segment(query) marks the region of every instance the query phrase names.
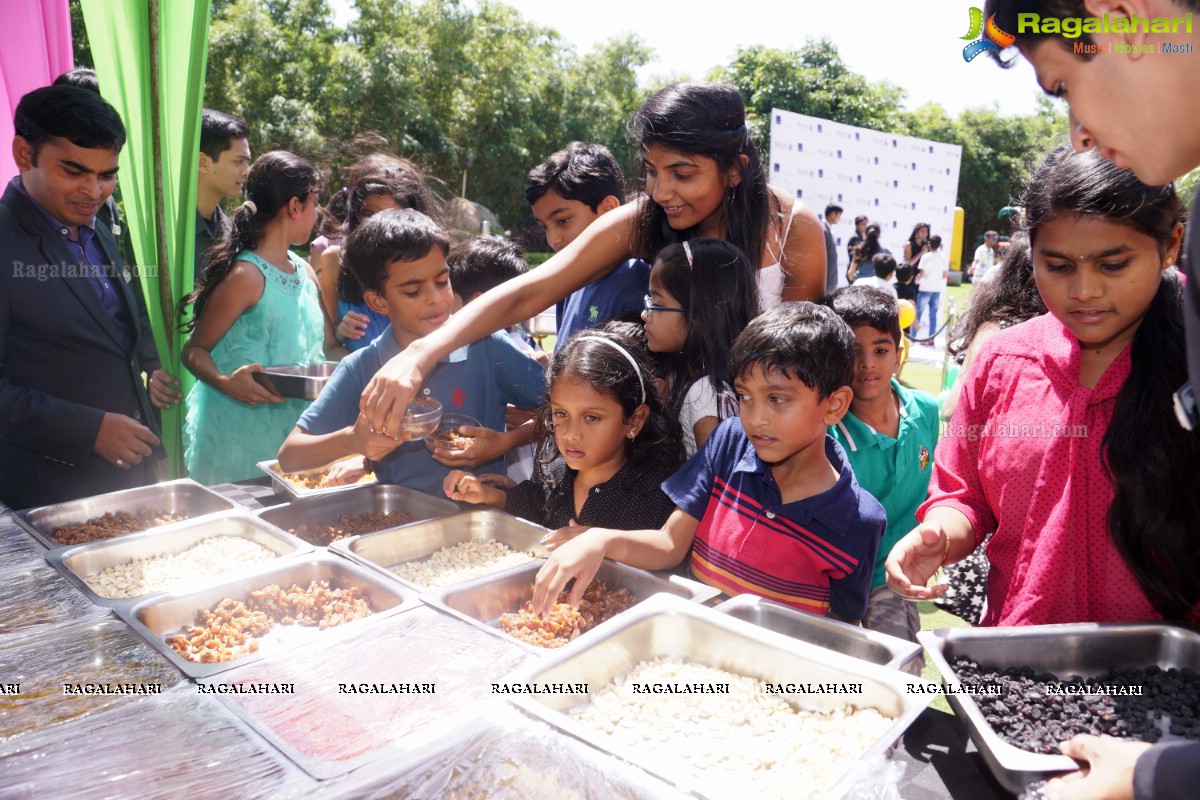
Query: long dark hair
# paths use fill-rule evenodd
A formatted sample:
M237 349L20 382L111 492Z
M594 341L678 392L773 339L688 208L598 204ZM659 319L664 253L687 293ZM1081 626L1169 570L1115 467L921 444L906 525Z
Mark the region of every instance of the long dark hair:
M1200 493L1181 487L1180 478L1200 474L1200 439L1181 430L1173 412L1172 395L1187 379L1181 284L1176 270L1164 270L1159 287L1131 343L1132 371L1117 395L1111 421L1103 439L1106 470L1114 486L1114 498L1107 515L1109 535L1147 597L1165 618L1184 618L1200 601L1200 537L1194 529L1200 514ZM1126 225L1158 242L1160 255L1164 255L1177 225L1185 220L1185 212L1172 184L1153 188L1140 183L1131 171L1118 168L1094 150L1076 154L1066 145L1053 149L1031 177L1021 203L1031 248L1035 246L1039 226L1064 214L1090 216Z
M690 262L682 244L667 245L657 257L658 275L666 289L686 311L687 334L680 354L671 367L668 407L677 415L689 387L696 379L709 380L716 394L721 418L736 413L736 400L729 371L729 354L734 340L759 312L755 273L744 253L730 242L702 236L687 243L692 255Z
M310 195L321 190L321 176L315 167L301 157L285 151L271 151L260 156L250 168L245 185L246 198L257 208L252 212L250 206L243 204L232 215L229 234L214 243L208 252L209 260L202 274L197 277L195 290L180 301L177 310L180 331L189 332L194 329L215 289L231 271L239 253L257 247L259 234L265 225L271 222L293 197L305 203ZM183 320L188 304L194 304L193 317Z
M928 223L922 222L918 222L914 226L910 235L907 241L913 261L906 260L906 265L915 267L922 254L920 251L923 245L929 242L930 227ZM917 241L917 233L923 228L926 232L926 236L924 244Z
M966 353L983 324L994 323L1005 329L1047 312L1036 285L1028 237L1020 232L1011 238L994 276L988 281L975 285L968 310L950 333L948 349L960 364L964 361Z
M407 159L387 153L373 153L362 158L351 167L347 175L344 219L341 235L346 236L355 230L369 215L365 207L367 200L374 196L384 196L392 198L400 208L418 211L436 221L440 214L440 208L421 171L415 164ZM337 290L340 300L352 304L362 304L364 290L350 270L343 269L338 272Z
M547 481L547 465L558 456L550 414L550 390L556 381L563 379L577 379L585 382L597 392L612 398L621 406L624 417L628 419L642 402L643 386L649 414L637 437L625 442L627 457L625 474L622 483L627 486L636 482L639 476L650 470L675 470L683 463L684 453L681 431L677 416L668 410L658 390L650 356L638 333L640 326L633 323L610 322L600 327L580 331L572 335L555 353L546 373L546 399L539 414L536 435L539 442L537 464L540 480ZM623 348L636 361L637 369L613 346L594 339L603 338Z
M678 83L666 87L648 99L634 116L630 124L630 134L642 150L656 144L682 154L703 156L714 160L720 174L736 167L741 177L740 185L727 189L723 203L723 212L728 240L744 252L755 270L761 264L773 210L781 220L781 210L772 208L773 202L759 155L746 126L745 104L738 90L731 85ZM645 193L645 171L643 165L640 169L642 192L637 201L639 205L638 249L646 258L653 258L668 244L696 237L696 230L675 231L669 226L665 211Z

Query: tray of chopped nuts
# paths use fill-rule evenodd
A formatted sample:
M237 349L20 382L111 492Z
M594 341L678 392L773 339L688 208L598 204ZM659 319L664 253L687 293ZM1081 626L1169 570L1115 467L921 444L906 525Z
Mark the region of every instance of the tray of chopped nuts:
M49 548L71 546L120 536L218 512L241 508L237 504L191 479L180 479L17 512L14 516L18 524Z
M104 606L116 606L155 593L189 588L208 583L222 582L223 574L244 570L275 559L310 552L312 547L243 512L229 512L179 523L121 537L52 551L45 557L94 603Z
M361 566L327 554L317 553L270 563L251 573L241 573L236 579L194 591L165 593L114 609L118 616L191 678L202 678L263 657L332 638L420 604L414 593Z

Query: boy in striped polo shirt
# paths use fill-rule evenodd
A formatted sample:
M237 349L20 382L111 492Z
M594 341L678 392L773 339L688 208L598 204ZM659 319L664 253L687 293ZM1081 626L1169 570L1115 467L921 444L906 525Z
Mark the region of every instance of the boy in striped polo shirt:
M538 574L534 609L546 613L569 578L577 578L571 599L576 604L605 556L644 569L671 569L687 559L693 576L732 595L747 592L769 598L808 612L856 623L865 614L877 550L887 521L881 504L859 487L843 450L826 432L844 416L850 404L855 337L849 327L830 309L805 302L783 304L754 319L733 345L731 366L741 417L724 420L701 450L662 485L677 507L662 530L625 531L591 528L561 545Z

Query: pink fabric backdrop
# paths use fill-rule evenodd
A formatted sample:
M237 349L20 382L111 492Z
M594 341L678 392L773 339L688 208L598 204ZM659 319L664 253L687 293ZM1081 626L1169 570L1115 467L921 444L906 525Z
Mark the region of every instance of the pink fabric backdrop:
M14 135L13 113L21 97L30 90L47 85L60 74L73 68L73 53L68 0L4 0L0 9L0 27L4 40L0 53L0 190L17 171L12 155L11 144Z

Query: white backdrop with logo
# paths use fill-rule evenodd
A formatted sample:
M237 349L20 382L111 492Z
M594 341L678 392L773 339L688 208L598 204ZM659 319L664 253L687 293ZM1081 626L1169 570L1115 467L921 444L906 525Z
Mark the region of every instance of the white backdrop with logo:
M777 109L771 112L769 182L790 192L823 217L826 204L835 203L845 209L840 224L832 226L839 256L840 285L844 285L848 260L845 243L854 233L854 217L864 215L881 226L881 244L901 260L904 245L917 222L925 222L944 239L943 253L950 250L961 158L961 146L870 130Z

